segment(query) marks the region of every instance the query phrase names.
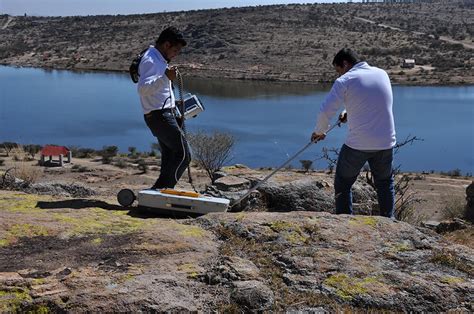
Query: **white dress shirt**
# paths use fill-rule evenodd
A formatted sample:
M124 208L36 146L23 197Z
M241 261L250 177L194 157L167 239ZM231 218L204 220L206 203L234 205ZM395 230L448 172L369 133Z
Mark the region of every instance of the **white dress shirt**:
M159 110L167 108L173 108L175 105L175 99L172 87L172 83L165 74L168 64L167 62L160 52L154 47L150 46L143 56L139 65L139 73L140 75L137 87L144 114L146 114L154 110Z
M346 145L354 149L368 151L390 149L396 144L395 129L392 108L393 102L393 98L390 80L386 72L379 68L370 66L365 62L359 62L352 67L348 72L338 78L333 85L331 90L322 104L318 116L316 126L314 132L319 133L324 133L330 128L329 121L344 105L347 111L349 132L345 142Z

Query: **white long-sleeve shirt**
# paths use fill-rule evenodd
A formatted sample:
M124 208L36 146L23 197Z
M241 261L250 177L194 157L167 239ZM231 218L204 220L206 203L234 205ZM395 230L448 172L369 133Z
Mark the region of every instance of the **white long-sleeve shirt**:
M143 56L139 65L139 73L140 75L137 88L144 114L146 114L154 110L159 110L167 108L171 108L175 106L175 99L172 87L171 82L165 74L168 64L167 62L160 52L154 47L150 46Z
M319 112L315 129L315 133L325 133L330 127L329 122L332 117L344 106L347 111L348 119L348 127L349 131L345 143L349 147L359 150L382 150L392 148L396 143L394 120L392 110L393 98L390 80L386 72L379 68L370 66L365 62L359 62L352 67L348 72L338 78L333 85L331 90L322 104Z

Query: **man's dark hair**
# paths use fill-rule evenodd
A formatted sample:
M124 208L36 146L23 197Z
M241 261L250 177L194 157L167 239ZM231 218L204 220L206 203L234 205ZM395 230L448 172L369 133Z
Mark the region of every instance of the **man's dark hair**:
M353 65L359 62L360 61L359 57L356 52L349 48L343 48L336 54L333 60L332 64L336 66L343 67L343 62L344 60Z
M165 29L161 32L161 33L156 41L156 46L157 46L166 42L168 42L173 46L179 44L183 45L181 46L186 46L187 44L182 33L176 28L174 27L169 27Z

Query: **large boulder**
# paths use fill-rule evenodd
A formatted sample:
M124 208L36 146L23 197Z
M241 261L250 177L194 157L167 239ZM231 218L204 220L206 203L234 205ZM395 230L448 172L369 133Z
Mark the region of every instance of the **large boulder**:
M260 187L258 190L262 195L262 197L267 206L269 211L325 211L332 212L334 207L333 193L324 182L306 179L293 182L281 184L272 182L268 182Z

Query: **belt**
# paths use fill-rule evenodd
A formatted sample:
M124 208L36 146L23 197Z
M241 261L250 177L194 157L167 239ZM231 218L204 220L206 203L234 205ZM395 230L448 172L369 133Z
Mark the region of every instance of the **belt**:
M166 108L162 109L157 109L150 112L144 115L147 116L151 116L155 113L160 114L167 112L171 112L175 109L173 108Z

